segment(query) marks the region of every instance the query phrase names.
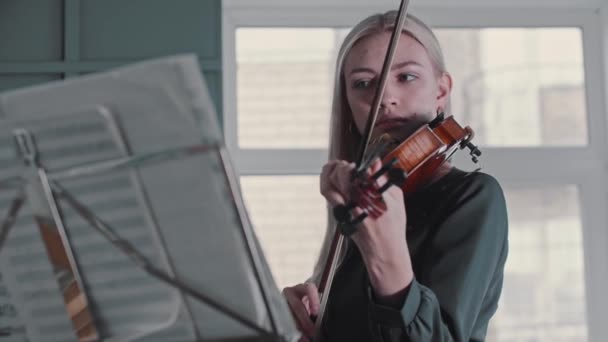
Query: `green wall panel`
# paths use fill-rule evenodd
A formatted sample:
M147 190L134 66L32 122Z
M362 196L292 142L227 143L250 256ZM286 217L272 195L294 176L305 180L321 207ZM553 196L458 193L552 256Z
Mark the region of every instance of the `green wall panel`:
M61 60L63 55L62 16L63 11L62 0L0 0L0 62L7 62L56 61Z
M148 59L180 53L194 53L199 57L204 76L221 121L222 105L221 0L4 0L0 0L0 91L42 83L62 78L70 78Z
M169 1L165 0L82 0L80 4L80 23L82 30L80 36L81 49L80 54L83 60L130 59L150 57L187 52L197 53L200 58L220 58L221 44L221 5L220 1L194 0Z
M0 92L7 90L16 89L29 86L48 82L61 79L61 75L57 74L0 74Z

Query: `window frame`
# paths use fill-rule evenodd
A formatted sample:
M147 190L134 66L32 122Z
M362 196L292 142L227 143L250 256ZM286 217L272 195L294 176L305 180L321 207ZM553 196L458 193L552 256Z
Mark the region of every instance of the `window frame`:
M597 342L608 340L608 327L602 317L608 304L608 296L603 295L608 285L608 267L605 262L608 258L608 219L607 212L608 166L607 111L604 99L608 97L607 84L608 61L604 61L603 56L608 56L608 5L591 1L579 1L576 8L557 2L554 7L529 5L543 2L536 0L507 7L493 6L482 7L469 4L456 5L450 8L437 6L414 7L410 10L437 27L456 28L511 27L580 27L582 32L588 136L588 144L580 147L484 147L481 165L485 171L494 175L506 185L523 186L540 186L572 184L578 186L583 242L584 273L588 335L588 341ZM223 3L223 59L224 131L226 144L241 175L317 175L328 157L324 149L239 149L237 140L235 31L241 27L348 27L368 14L393 9L385 0L376 5L355 1L354 7L341 0L331 5L312 0L308 5L267 0L230 0ZM467 158L466 153L456 154L455 163L464 163Z

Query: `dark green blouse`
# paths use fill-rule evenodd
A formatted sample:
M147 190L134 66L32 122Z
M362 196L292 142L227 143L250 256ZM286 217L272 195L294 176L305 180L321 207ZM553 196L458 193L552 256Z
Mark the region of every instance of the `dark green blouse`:
M407 224L406 234L415 276L401 308L385 307L374 302L365 267L355 244L349 241L347 253L335 276L323 326L323 341L484 341L489 321L496 310L503 283L503 272L508 250L507 233L508 229L506 205L501 187L492 176L479 172L467 173L454 169L443 178L406 200Z

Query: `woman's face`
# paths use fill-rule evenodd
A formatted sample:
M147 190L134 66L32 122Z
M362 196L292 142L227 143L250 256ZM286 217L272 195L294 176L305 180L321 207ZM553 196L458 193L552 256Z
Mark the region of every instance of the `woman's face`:
M388 133L395 138L403 140L423 125L431 121L436 115L438 110L445 108L451 89L451 79L449 74L438 75L424 47L416 40L407 34L401 34L397 46L396 52L388 78L380 109L372 136L375 137L382 133ZM359 132L363 133L379 80L387 48L390 41L391 31L367 36L358 41L352 48L345 59L343 73L345 84L347 101L353 114L355 124Z

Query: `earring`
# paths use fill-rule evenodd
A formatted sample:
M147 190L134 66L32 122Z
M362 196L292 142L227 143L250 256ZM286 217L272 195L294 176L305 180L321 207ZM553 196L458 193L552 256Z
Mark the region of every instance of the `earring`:
M441 107L437 109L437 117L439 120L443 120L445 115L445 114L442 108Z
M438 108L436 117L430 122L429 123L429 127L432 129L436 128L444 119L444 113L442 109L440 108Z

